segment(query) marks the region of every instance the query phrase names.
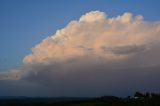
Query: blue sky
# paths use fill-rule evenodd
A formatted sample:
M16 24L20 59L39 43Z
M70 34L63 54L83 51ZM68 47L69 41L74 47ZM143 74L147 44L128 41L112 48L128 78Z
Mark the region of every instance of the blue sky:
M156 85L160 80L160 50L159 46L160 42L160 16L159 12L160 8L160 0L0 0L0 89L0 96L71 96L93 96L112 95L125 96L136 91L151 92L160 92L160 85ZM54 37L50 37L42 43L41 41L45 38L52 35L61 28L66 29L61 31ZM73 23L65 27L70 21L79 19L81 16L81 21ZM141 14L145 19L140 21L140 18L134 17ZM26 55L25 62L24 67L22 60ZM110 17L116 17L120 15L120 17L110 20ZM133 14L133 17L128 13L124 14L125 12L129 12ZM105 18L105 13L107 14L109 18ZM38 44L38 49L33 47ZM33 52L31 52L31 48L35 48ZM34 55L29 55L30 53L34 53ZM77 27L73 25L79 25Z
M32 47L38 43L43 39L48 36L54 34L56 30L62 28L68 24L71 20L78 19L82 15L87 12L94 10L98 10L106 12L110 17L115 16L122 14L127 11L127 12L131 12L136 15L140 14L143 15L145 20L156 21L160 20L160 13L159 15L160 5L159 7L160 1L158 0L103 0L0 0L0 56L0 71L4 71L9 69L18 67L22 65L22 61L23 57L29 53Z

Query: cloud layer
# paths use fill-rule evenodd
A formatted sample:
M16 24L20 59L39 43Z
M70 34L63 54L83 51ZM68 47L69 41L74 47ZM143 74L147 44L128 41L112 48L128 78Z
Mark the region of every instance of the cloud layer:
M81 16L79 20L74 20L70 22L67 26L62 29L56 31L54 35L48 37L34 47L32 49L32 53L24 57L23 61L25 65L19 69L8 72L2 73L0 75L0 80L6 80L27 81L28 83L32 83L37 84L50 90L53 94L53 96L95 96L109 94L121 95L125 93L137 90L143 90L158 91L160 88L160 86L156 85L156 82L160 81L159 75L160 65L160 50L159 46L160 42L160 22L151 22L145 21L141 15L135 16L127 12L122 15L115 17L109 18L104 12L96 11L92 11Z

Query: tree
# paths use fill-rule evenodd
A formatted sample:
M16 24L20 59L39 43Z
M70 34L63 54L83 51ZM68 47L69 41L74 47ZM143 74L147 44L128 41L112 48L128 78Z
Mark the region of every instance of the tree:
M151 94L148 92L145 93L145 98L151 98Z
M134 95L135 98L141 98L145 96L141 93L139 91L138 93L137 91Z

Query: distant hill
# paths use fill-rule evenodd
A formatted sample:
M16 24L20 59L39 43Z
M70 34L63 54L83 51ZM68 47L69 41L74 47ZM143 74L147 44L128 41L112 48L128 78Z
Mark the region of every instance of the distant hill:
M62 97L56 98L46 97L48 98L40 97L35 97L31 98L27 97L0 97L0 106L160 106L160 96L159 94L151 93L146 93L144 94L137 92L133 95L135 96L129 96L125 98L121 98L113 96L106 96L94 98L86 98L68 97Z

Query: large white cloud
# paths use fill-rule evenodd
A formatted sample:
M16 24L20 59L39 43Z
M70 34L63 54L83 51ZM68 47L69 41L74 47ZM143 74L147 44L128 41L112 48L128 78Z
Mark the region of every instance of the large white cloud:
M158 40L159 43L159 37L160 27L159 23L148 22L144 21L142 16L135 16L135 17L130 13L125 13L121 16L110 18L105 17L108 16L103 12L97 11L93 11L88 13L87 12L84 16L83 14L78 21L72 21L64 28L59 30L53 35L48 37L38 44L33 48L32 49L32 53L24 58L24 63L33 63L42 62L40 63L48 62L48 60L58 59L62 60L78 56L83 56L90 55L101 56L108 59L115 59L128 56L132 54L136 54L138 52L145 50L151 46L148 46Z
M81 16L79 20L75 20L70 22L67 26L62 29L56 31L54 35L48 37L34 47L32 49L32 53L24 57L23 62L24 62L24 66L18 70L14 70L10 72L0 74L0 80L23 80L40 84L51 88L55 95L73 95L71 96L80 95L103 95L104 93L115 92L119 87L119 91L136 90L141 89L144 87L148 90L155 90L160 88L160 87L153 83L160 79L158 76L160 75L159 69L160 57L160 50L159 46L160 42L160 22L151 22L145 21L141 15L135 16L127 12L120 16L109 18L104 12L96 11L92 11Z

